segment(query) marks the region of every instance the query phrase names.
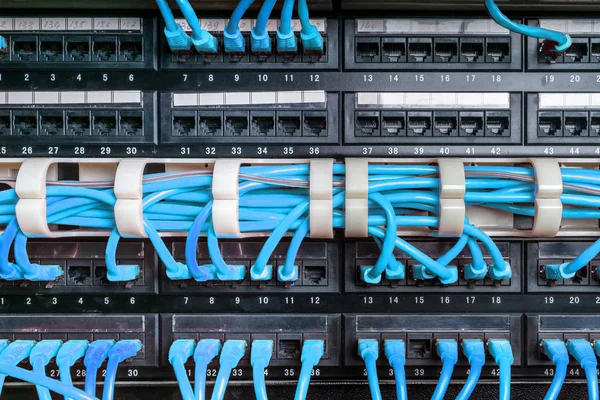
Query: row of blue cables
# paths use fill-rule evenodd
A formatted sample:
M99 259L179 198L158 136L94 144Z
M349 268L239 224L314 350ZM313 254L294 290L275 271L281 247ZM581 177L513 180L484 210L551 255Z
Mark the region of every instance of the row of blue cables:
M156 0L166 25L165 34L170 47L172 51L188 51L193 47L200 53L207 54L218 53L219 49L218 40L211 34L202 28L196 13L188 0L175 0L192 31L192 35L190 38L175 18L166 0ZM224 29L224 49L226 53L245 53L246 41L240 29L240 23L245 13L254 2L254 0L241 0ZM264 0L255 25L251 30L251 51L257 53L271 53L272 49L271 39L267 30L267 25L271 14L278 0ZM295 0L284 0L279 28L277 30L277 52L296 52L298 48L296 36L292 28L292 18ZM301 38L304 51L323 51L323 39L317 27L310 22L307 0L298 0L298 14L301 24Z
M219 356L220 367L210 400L223 400L231 373L237 366L247 350L247 343L243 340L228 340L222 345L220 341L215 339L205 339L197 343L193 340L179 340L173 343L170 349L169 358L179 385L183 400L203 400L207 399L206 390L206 371L212 360ZM268 400L265 378L265 370L269 365L274 349L274 342L270 340L254 340L251 345L250 361L253 369L253 378L256 396L257 400ZM303 343L301 358L302 366L294 400L305 400L307 395L313 369L319 362L324 355L325 347L324 340L308 340ZM184 364L192 357L195 364L194 379L195 388L192 387Z
M138 340L124 340L116 342L112 340L100 340L89 343L85 340L71 340L64 343L60 340L43 340L38 342L31 340L19 340L12 342L3 339L0 343L0 393L6 377L12 377L35 385L40 400L51 400L51 391L64 395L65 399L80 400L96 400L96 378L99 370L103 364L107 363L102 400L113 400L115 383L119 364L128 359L135 357L142 347L142 343ZM86 368L85 373L85 390L81 391L73 386L70 369L82 359ZM60 381L48 378L46 374L46 368L53 360L59 369ZM28 359L33 369L31 372L18 366L19 364Z

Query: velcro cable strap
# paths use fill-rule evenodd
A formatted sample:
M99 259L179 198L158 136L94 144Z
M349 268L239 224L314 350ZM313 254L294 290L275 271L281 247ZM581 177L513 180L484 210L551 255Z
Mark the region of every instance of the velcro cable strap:
M145 168L149 161L148 159L127 159L121 161L117 167L114 184L114 190L117 201L114 210L115 222L120 235L125 238L147 237L144 227L143 210L143 181Z
M346 198L345 211L346 215L345 222L345 237L364 238L368 237L368 207L369 177L368 167L369 165L368 159L346 159L346 173L345 177L346 183Z
M215 232L218 236L228 236L241 237L239 222L239 177L242 160L238 159L220 159L215 162L213 173L213 184L212 189L213 199L213 206L212 215Z
M563 192L563 183L560 165L556 159L532 159L531 163L536 173L536 196L535 205L536 211L534 221L533 228L530 234L535 237L555 237L561 229L562 220L563 206L561 200L561 196Z
M311 238L330 239L334 237L333 222L333 169L334 159L317 159L310 161L310 232Z
M466 213L465 199L466 191L466 180L463 160L459 159L438 159L440 182L440 218L439 233L446 235L462 235L464 228L464 224Z

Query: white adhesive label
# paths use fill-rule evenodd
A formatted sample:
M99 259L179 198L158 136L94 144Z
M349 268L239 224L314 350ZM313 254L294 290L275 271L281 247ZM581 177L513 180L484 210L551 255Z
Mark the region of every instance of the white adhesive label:
M40 18L14 18L14 29L17 31L40 31Z
M14 29L13 26L13 19L11 18L0 17L0 31L11 31Z
M254 20L248 19L242 19L239 24L239 28L241 32L250 32L252 28L254 25Z
M44 31L65 31L66 29L66 19L64 18L42 18L41 23L41 29Z
M201 24L202 28L210 32L220 32L224 30L225 24L225 20L221 19L205 19L201 21Z
M356 27L357 33L381 33L385 32L385 19L361 19L356 21Z
M192 31L191 28L188 23L187 20L183 19L176 19L176 23L178 23L182 28L185 32L190 32Z
M92 19L90 18L68 18L67 23L67 29L70 31L91 31L92 29Z
M142 22L140 18L120 18L120 24L119 26L120 30L125 31L138 31L138 32L142 31Z
M99 31L115 31L119 30L119 19L117 18L94 18L93 22L94 30Z

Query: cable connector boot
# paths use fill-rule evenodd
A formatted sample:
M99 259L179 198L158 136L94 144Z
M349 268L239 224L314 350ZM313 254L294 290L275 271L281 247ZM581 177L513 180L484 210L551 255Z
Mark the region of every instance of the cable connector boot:
M384 349L385 355L389 363L393 366L395 365L403 367L406 363L406 346L404 340L385 340L384 343Z
M272 279L273 275L273 266L271 265L266 265L261 272L256 266L257 265L253 265L250 270L250 277L252 281L268 281Z
M414 281L415 280L432 280L436 278L435 274L430 272L424 265L414 265L412 269L412 273Z
M9 271L5 273L0 273L0 279L7 281L15 281L24 280L24 276L23 273L17 265L13 263L9 262L7 265Z
M169 350L168 360L171 365L175 363L185 364L189 358L193 355L196 344L194 340L176 340L171 346Z
M216 339L203 339L198 342L196 348L194 355L194 360L196 364L204 364L207 366L214 358L218 356L221 350L222 346L220 341Z
M246 51L245 46L245 39L238 27L236 32L232 34L228 32L227 27L224 31L224 48L226 53L232 53L245 54Z
M6 39L2 36L0 36L0 53L7 53L9 52L8 43Z
M51 360L57 356L60 349L63 343L61 340L42 340L35 345L31 351L29 358L31 366L38 364L45 366L49 364Z
M58 366L67 369L71 367L79 360L84 357L89 345L89 342L85 340L70 340L63 344L60 349L56 357L56 362Z
M216 54L218 51L219 45L218 41L212 34L207 31L203 29L201 32L199 39L192 37L192 43L198 53L204 54L208 53L209 54Z
M277 269L277 278L279 282L295 282L299 280L299 268L296 264L290 268L289 268L284 265L280 265ZM291 269L291 273L287 276L284 271L287 269Z
M192 40L190 36L186 33L182 27L178 23L176 31L170 31L165 28L164 33L167 39L168 44L172 52L181 52L190 51L192 46Z
M29 357L32 350L35 346L36 342L32 340L17 340L12 342L4 349L0 355L0 363L5 364L16 366L17 365Z
M141 350L143 346L141 340L121 340L114 344L114 345L110 350L108 354L108 359L117 359L119 364L128 359L135 357L140 350Z
M314 366L318 365L319 361L323 357L325 348L323 340L308 340L303 343L301 357L301 364L311 364Z
M262 33L258 33L255 26L251 30L251 49L252 53L257 54L264 54L268 56L272 51L272 47L271 38L266 30Z
M171 280L187 280L192 278L190 271L186 265L179 262L175 262L175 263L169 266L171 267L167 269L167 277Z
M543 353L556 365L559 363L564 362L569 363L569 353L566 345L562 340L554 339L545 339L547 340L542 340L541 345Z
M594 349L591 343L585 340L581 339L571 339L573 340L568 340L566 345L568 351L578 362L583 369L590 368L594 368L598 365Z
M306 34L303 30L301 33L301 38L304 52L316 52L322 54L324 50L323 38L320 33L317 27L311 24Z
M503 361L509 362L511 366L514 362L514 358L512 348L509 341L504 339L490 339L487 344L489 353L495 360L496 364L500 365L500 362Z
M483 340L473 339L466 339L468 340L463 340L461 345L463 353L467 359L470 365L485 365L485 346Z
M361 339L358 343L358 352L360 357L364 360L367 356L374 357L375 360L377 360L379 356L379 342L374 339Z
M571 279L575 276L575 272L571 273L566 270L569 267L570 263L565 263L561 264L545 265L544 268L544 272L546 280L552 280Z
M505 262L505 265L499 265L493 264L489 269L489 277L493 280L499 280L499 281L512 278L512 269L509 262Z
M441 339L436 341L436 350L438 355L444 364L450 364L454 365L458 360L458 343L453 339Z
M278 29L276 33L277 39L277 51L280 53L296 53L298 50L296 33L293 30L286 34L283 33Z
M391 259L387 267L385 273L386 279L391 280L403 280L405 277L405 266L400 262L395 259Z
M251 350L251 354L250 358L252 367L255 368L265 369L269 364L273 354L274 344L272 340L256 340L252 342Z
M474 262L464 267L464 278L467 280L482 280L486 278L488 274L489 270L487 264L483 263L476 263Z

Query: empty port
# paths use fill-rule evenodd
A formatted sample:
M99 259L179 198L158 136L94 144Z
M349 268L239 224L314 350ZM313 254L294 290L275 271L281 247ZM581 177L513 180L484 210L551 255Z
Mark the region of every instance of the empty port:
M115 283L111 282L108 278L108 274L107 267L104 265L98 265L98 262L95 262L94 271L94 279L95 285L106 286L114 285Z
M576 136L574 137L588 136L588 114L584 112L576 113L578 112L572 112L570 113L565 113L564 118L564 136Z
M173 125L172 136L182 136L184 137L197 136L196 114L192 111L188 112L178 112L173 114Z
M64 61L64 55L63 53L64 49L63 42L61 37L40 37L40 44L39 42L40 50L39 61L49 61L47 62Z
M67 56L69 61L82 62L90 61L90 41L89 37L66 37L66 44Z
M472 38L467 39L462 39L461 42L460 57L462 62L471 63L480 62L484 62L484 39Z
M406 136L406 117L404 112L395 112L382 112L381 117L381 132L382 136Z
M408 43L408 62L419 63L428 63L432 62L432 39L422 38L409 38Z
M35 112L27 112L13 112L13 135L18 136L33 136L37 135L37 116Z
M217 111L213 112L199 112L199 127L198 136L223 136L223 116L221 112Z
M589 62L589 44L587 39L579 39L575 38L570 48L565 51L564 56L564 63L585 63Z
M36 61L38 52L37 49L37 42L36 37L13 37L13 42L11 47L13 52L13 61Z
M510 39L499 39L491 38L487 39L486 54L486 62L491 63L510 63Z
M427 359L432 357L432 347L433 343L431 338L421 338L415 337L411 338L409 334L407 346L407 358L412 359Z
M292 137L301 136L301 116L300 112L277 112L277 136L286 137Z
M64 127L64 117L62 111L40 111L39 116L39 134L47 136L61 136L65 134Z
M119 136L140 137L144 135L143 126L143 112L131 111L126 112L120 112L119 123Z
M448 136L457 136L458 134L457 128L458 124L458 117L457 113L453 112L434 112L434 130L433 135L441 137Z
M10 136L11 134L11 126L10 111L0 111L0 136Z
M278 341L277 358L280 359L299 359L301 352L301 347L302 345L301 340L287 339L282 339Z
M596 112L592 112L590 118L590 136L600 136L600 113Z
M251 112L251 128L250 135L263 137L270 136L275 136L275 112Z
M364 38L356 37L356 62L369 62L380 62L380 43L378 38Z
M113 62L117 60L117 46L116 37L108 36L110 37L97 37L93 38L93 54L94 60L101 62Z
M553 112L540 112L538 116L538 137L548 137L563 136L562 125L562 116L560 112L557 113Z
M327 136L327 119L326 112L316 112L304 112L303 119L303 136L308 137Z
M368 112L362 111L356 113L356 118L355 135L361 137L365 137L380 136L380 119L379 112Z
M382 62L389 63L406 62L406 40L402 38L382 38Z
M89 136L91 133L90 113L86 111L76 111L70 112L70 111L66 113L67 126L67 130L66 134L69 136Z
M124 37L119 39L119 61L130 62L143 62L143 43L142 38L134 37Z
M93 124L92 135L97 136L117 136L117 117L116 112L102 112L98 111L93 113Z
M490 112L486 113L486 125L485 136L510 136L510 112Z
M431 128L432 124L432 117L431 113L409 112L407 120L407 135L415 137L426 136L431 136L432 134Z
M483 128L484 124L484 116L482 112L466 112L460 114L460 136L483 136L484 134Z
M67 285L88 286L92 286L92 274L91 261L71 261L68 263L67 274Z
M597 63L600 62L600 39L592 39L591 44L591 62Z
M448 62L458 62L458 39L445 39L439 38L435 39L434 50L434 61L437 62L447 63Z
M249 134L248 112L225 112L225 136L248 136Z
M325 265L315 266L304 265L303 270L303 285L308 286L327 286L327 268Z

